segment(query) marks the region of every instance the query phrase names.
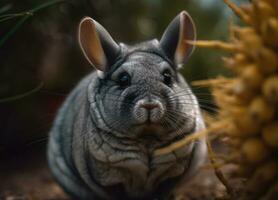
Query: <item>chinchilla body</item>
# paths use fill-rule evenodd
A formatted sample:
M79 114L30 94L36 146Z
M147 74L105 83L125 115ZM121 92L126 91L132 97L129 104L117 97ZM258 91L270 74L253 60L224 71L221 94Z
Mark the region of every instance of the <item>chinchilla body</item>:
M181 33L185 30L183 24L188 24L188 13L182 12L169 26L160 41L156 39L133 46L115 43L102 26L90 18L85 18L81 23L79 29L79 41L82 49L90 63L98 69L85 77L70 94L59 111L50 134L48 149L48 155L49 165L56 179L65 190L76 199L159 199L167 197L177 183L185 181L198 167L204 160L206 148L203 139L191 143L170 153L157 156L153 154L156 149L167 146L205 128L197 100L187 83L178 71L178 65L182 63L187 56L181 57L176 54L184 51L179 49ZM185 54L193 47L187 45ZM178 35L172 36L176 27ZM190 37L190 32L186 31L186 37ZM177 39L169 39L170 36Z

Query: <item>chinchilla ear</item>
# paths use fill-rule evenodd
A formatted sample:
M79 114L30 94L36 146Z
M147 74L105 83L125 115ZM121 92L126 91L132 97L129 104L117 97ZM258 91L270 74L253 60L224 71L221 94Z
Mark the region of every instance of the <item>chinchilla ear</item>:
M79 25L78 34L78 38L80 46L85 56L90 63L97 69L103 72L107 70L108 66L112 65L115 61L120 49L118 44L114 41L108 32L96 21L89 17L84 17L81 21Z
M172 60L178 67L182 66L187 60L193 51L194 50L194 46L187 43L186 41L189 40L196 40L196 31L194 23L192 19L189 14L185 11L182 11L179 15L175 17L173 21L169 24L164 33L160 41L160 46L168 58Z

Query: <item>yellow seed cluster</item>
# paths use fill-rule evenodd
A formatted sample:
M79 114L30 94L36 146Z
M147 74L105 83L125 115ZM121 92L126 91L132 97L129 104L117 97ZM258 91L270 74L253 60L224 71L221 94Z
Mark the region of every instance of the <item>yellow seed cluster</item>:
M223 58L226 67L235 73L233 78L220 77L212 80L197 81L194 85L205 86L211 86L214 98L219 110L214 120L210 120L210 125L207 130L201 131L193 136L156 151L155 154L159 155L168 153L185 145L193 140L204 137L209 133L213 134L218 133L218 136L224 140L230 148L230 157L224 157L224 162L236 164L238 167L235 174L247 181L242 192L235 192L221 173L215 163L215 158L208 142L210 157L214 164L216 174L226 187L228 192L234 199L247 200L256 199L271 200L278 199L278 91L278 0L253 0L249 3L239 7L230 0L223 0L245 24L245 26L237 26L231 25L230 30L230 42L214 41L186 41L197 46L218 49L230 52L231 56Z
M223 59L226 66L236 75L232 78L227 78L223 83L223 77L215 80L210 83L216 103L219 107L219 112L215 122L213 123L228 124L221 135L231 148L231 155L235 156L230 161L238 165L237 175L246 178L246 186L245 191L239 195L243 199L272 199L278 193L278 85L278 0L252 0L247 5L237 6L232 2L228 0L224 0L227 5L242 19L245 24L243 27L235 26L230 26L230 41L227 43L216 41L196 41L197 46L217 48L231 52L231 56Z

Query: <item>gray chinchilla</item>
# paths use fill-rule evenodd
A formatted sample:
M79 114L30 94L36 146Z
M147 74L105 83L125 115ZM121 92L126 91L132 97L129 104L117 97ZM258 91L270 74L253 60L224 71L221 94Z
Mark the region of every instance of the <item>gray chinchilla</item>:
M177 184L188 180L189 176L203 163L206 153L206 147L204 139L199 140L168 154L157 156L153 155L154 150L171 144L195 132L205 128L198 103L189 86L178 71L192 53L194 47L185 40L195 40L195 29L193 21L187 12L183 11L169 24L160 40L155 39L132 46L116 43L109 34L99 23L88 17L84 18L80 23L78 37L81 48L88 61L97 69L83 79L70 94L59 111L50 134L48 149L48 159L50 168L56 179L64 189L75 199L165 199Z

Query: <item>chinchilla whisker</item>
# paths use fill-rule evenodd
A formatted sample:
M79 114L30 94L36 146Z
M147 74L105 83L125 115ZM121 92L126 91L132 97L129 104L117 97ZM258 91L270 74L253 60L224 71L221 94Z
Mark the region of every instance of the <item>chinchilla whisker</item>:
M180 131L181 132L182 132L182 128L183 126L176 123L176 118L171 118L169 115L167 119L171 121L172 122L174 123L170 124L170 126L174 128L179 136Z
M167 123L166 119L163 118L161 124L162 122L162 127L166 129L168 129L170 127Z
M204 100L197 100L197 103L190 103L193 105L197 105L202 104L214 107L216 107L215 103L210 101ZM191 102L180 102L179 104L185 103L186 104Z
M176 125L177 123L178 118L179 120L179 116L180 116L184 117L187 121L187 122L189 121L190 122L195 120L195 115L193 114L184 113L184 112L173 111L173 112L168 113L168 117L169 115L174 121ZM183 121L179 123L182 123L181 127L183 125Z
M179 98L177 97L185 97L183 99L187 100L191 100L192 98L192 100L194 99L190 96L186 94L182 94L178 95L173 95L169 97L170 100L177 99ZM214 102L212 99L208 98L199 97L197 95L196 99L199 101L200 100L211 102Z
M167 115L165 118L166 121L169 125L169 127L176 127L176 121L175 121L170 117Z
M195 105L199 105L204 108L208 109L212 111L217 111L217 109L214 109L214 108L207 105L202 104L202 103L206 103L211 105L214 106L214 104L208 101L204 100L197 100L201 103L200 104L196 103L186 102L180 102L177 104L182 104ZM116 101L121 103L124 104L130 105L134 105L134 103L123 101L121 101L118 99L111 98L107 99L106 97L106 100L110 100L114 102ZM170 102L174 102L174 100L170 100L172 101L168 101Z
M177 122L175 117L168 114L165 119L166 119L170 126L171 127L173 127L176 131L179 127L180 128L181 125L178 123Z
M178 97L184 97L182 96L187 97L188 97L192 99L192 98L191 94L185 93L180 93L178 94L172 95L169 97L170 99ZM198 95L197 95L194 93L197 97L198 100ZM200 97L199 96L199 98L200 98Z
M197 98L197 102L211 104L209 105L214 105L216 104L212 101L203 99L198 99ZM189 102L187 103L192 103L193 105L193 102L196 106L198 103L196 103L196 101L191 101L191 102L187 100L192 100L190 99L183 99L185 98L179 100L180 101L184 101L182 102L187 101ZM179 102L178 101L178 99L172 99L168 101L171 102L176 102L181 103Z
M173 119L174 123L177 123L177 119L180 117L183 117L187 120L192 120L195 118L193 117L195 116L191 115L185 113L173 112L169 112L168 114L167 112L167 117L171 117Z
M214 109L209 107L200 106L200 110L202 110L202 112L203 112L216 113L214 114L219 113L219 110Z
M189 100L193 101L195 99L191 97L193 96L191 96L186 94L182 94L178 95L174 96L174 95L169 97L169 99L167 100L172 101L176 101L185 100ZM178 98L181 97L183 98Z
M219 110L218 108L207 105L202 104L200 103L201 104L196 104L184 102L180 102L179 104L181 105L185 105L198 106L201 108L211 111L216 112L220 111Z
M209 86L197 85L193 85L191 84L190 86L191 88L202 89L202 90L205 89L209 88Z
M176 121L179 117L180 116L185 117L183 118L189 119L189 120L193 118L194 116L185 112L183 112L175 110L176 111L169 111L168 110L167 115L172 117L174 119L175 123Z
M183 92L192 93L192 89L190 88L184 88L182 89L178 92L177 93ZM198 89L196 92L200 92L209 94L209 92L202 91L198 91ZM195 90L194 93L195 94Z
M186 105L195 106L199 106L199 103L187 102L178 102L177 105ZM174 101L173 100L173 102L174 102Z
M198 105L200 103L207 103L212 104L214 103L209 101L203 100L198 101L200 100L192 101L189 99L180 99L178 103L178 104L185 103L191 103L193 105ZM178 100L172 100L169 102L175 102Z
M199 98L193 99L180 96L181 97L183 98L175 97L176 98L172 98L168 101L171 102L181 102L179 101L186 102L190 102L195 103L195 104L199 102L208 103L212 105L213 105L216 103L212 100Z
M198 96L200 95L212 97L212 94L208 92L209 93L195 91L193 93Z
M186 95L190 97L192 96L192 92L186 90L183 90L179 91L174 94L170 95L170 97L172 97L182 95Z
M205 104L201 104L205 102L196 103L184 102L180 102L177 104L181 105L185 105L198 106L202 106L208 108L215 109L213 110L218 110L216 106L215 108L214 105L210 105L212 106Z
M215 105L215 102L211 100L206 99L202 99L201 98L197 99L198 102L202 102L209 103L213 105Z
M185 111L176 110L175 108L175 110L171 110L167 111L167 113L171 113L178 114L176 113L188 115L191 117L193 116L188 114L192 111L190 110L189 109L187 113L186 109ZM196 114L195 112L193 115Z
M175 93L173 96L176 95L180 95L178 94L184 93L190 95L192 93L194 93L196 95L203 95L212 96L211 93L199 92L197 91L193 92L187 89L183 89L185 90L181 90Z
M183 136L184 132L182 128L184 127L184 124L183 123L180 125L176 123L172 125L177 131L177 135L179 136ZM173 120L177 121L176 120L176 115L173 115ZM193 120L192 117L187 119L192 120Z
M26 146L29 146L40 143L45 142L48 140L49 136L47 136L37 139L34 140L27 143Z
M212 104L216 104L214 103L216 102L210 99L198 98L197 96L196 100L199 102L204 102ZM194 99L185 98L183 98L181 99L179 100L192 100ZM174 100L176 99L171 99Z
M167 128L172 128L172 126L170 122L169 123L168 119L169 121L167 111L164 119L163 119L165 123L167 126Z
M217 107L204 104L201 104L198 106L202 109L210 111L217 113L219 112L219 108L217 108Z
M194 100L194 98L191 98L193 97L187 94L182 94L182 93L178 95L173 95L169 97L170 102L172 100L176 100L180 98L178 97L181 97L186 100Z

